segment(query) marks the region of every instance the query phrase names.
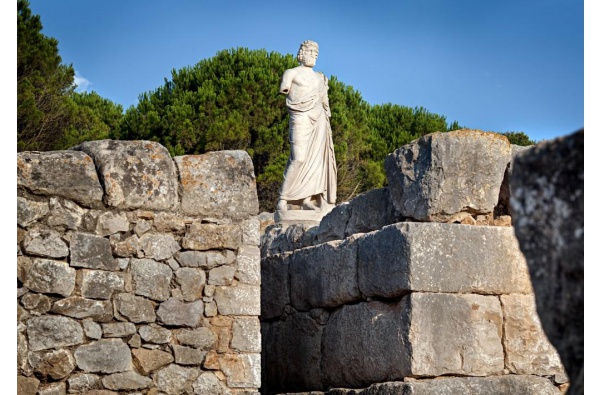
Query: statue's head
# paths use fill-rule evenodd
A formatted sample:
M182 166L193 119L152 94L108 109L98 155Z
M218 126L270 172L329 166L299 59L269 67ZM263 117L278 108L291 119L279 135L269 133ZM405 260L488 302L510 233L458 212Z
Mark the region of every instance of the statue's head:
M312 67L316 64L316 60L318 56L318 45L316 42L309 40L305 40L300 46L297 56L297 60L303 65L307 66Z

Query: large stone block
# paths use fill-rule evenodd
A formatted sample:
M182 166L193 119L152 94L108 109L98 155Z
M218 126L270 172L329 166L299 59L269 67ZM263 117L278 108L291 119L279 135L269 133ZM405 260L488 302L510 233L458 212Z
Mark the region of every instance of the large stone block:
M84 153L75 151L52 151L50 152L23 152L17 153L17 187L23 187L36 194L58 196L73 200L85 206L96 206L102 203L103 191L92 158Z
M161 301L167 300L170 296L170 285L173 275L171 268L166 264L149 259L132 259L130 264L135 294L147 297L154 300Z
M160 304L156 314L159 320L166 325L175 326L181 326L196 327L200 325L204 310L204 303L200 300L188 303L185 303L173 297Z
M193 367L183 367L175 364L171 364L166 367L157 371L153 374L153 378L156 388L163 393L170 395L193 394L193 384L200 374L200 369Z
M515 230L521 249L526 256L536 297L537 309L544 331L559 353L566 370L571 379L570 394L583 393L584 327L584 134L582 130L571 135L539 144L516 156L511 181L512 195L510 200Z
M65 262L42 259L35 259L32 264L28 267L25 277L24 285L33 291L52 294L58 294L66 297L71 295L75 287L76 271Z
M290 254L282 254L265 257L261 261L261 320L269 320L281 316L286 306L290 304L290 294L289 271Z
M258 201L253 164L249 155L244 151L221 151L211 152L201 155L190 155L175 157L174 160L177 165L180 175L182 191L181 204L182 209L186 214L217 218L224 217L243 219L249 216L258 214Z
M48 315L29 318L27 329L27 334L29 341L29 347L31 351L36 351L77 345L83 343L84 337L83 330L80 323L73 319L65 317Z
M106 238L84 233L74 233L71 238L70 265L74 267L81 267L95 269L118 270L118 264L117 260L113 258L110 241Z
M359 239L358 258L358 279L360 291L367 296L376 296L389 298L403 295L410 291L474 293L486 294L531 293L531 286L525 260L519 249L512 227L473 226L452 224L426 223L399 223L385 227L380 231L368 233Z
M217 305L218 312L223 315L252 315L256 316L260 315L260 286L243 284L240 283L236 286L216 286L214 298Z
M102 140L85 142L73 149L77 151L83 151L93 158L106 194L105 199L106 204L110 206L124 209L141 208L151 210L167 210L174 209L178 202L178 186L176 169L167 149L158 143L149 141L125 141Z
M350 238L343 241L334 241L295 251L291 257L290 266L291 302L296 309L305 311L317 307L333 307L359 300L361 296L358 288L357 275L357 250L358 244L354 238Z
M484 214L493 212L497 202L506 167L510 160L511 149L508 139L500 134L483 132L476 130L461 130L445 133L435 133L429 134L402 147L387 156L384 163L393 204L400 215L422 221L437 221L444 222L457 213L462 212Z
M504 345L506 357L506 365L512 374L532 374L540 376L565 375L559 356L556 350L548 340L542 328L535 306L535 299L533 295L500 295L504 317Z
M78 367L82 370L88 372L112 373L123 372L132 369L132 361L131 352L128 346L120 339L102 339L97 341L84 345L78 347L74 354Z
M261 377L260 354L256 353L250 354L233 354L230 353L219 356L219 365L227 380L228 387L233 388L259 388L261 384Z

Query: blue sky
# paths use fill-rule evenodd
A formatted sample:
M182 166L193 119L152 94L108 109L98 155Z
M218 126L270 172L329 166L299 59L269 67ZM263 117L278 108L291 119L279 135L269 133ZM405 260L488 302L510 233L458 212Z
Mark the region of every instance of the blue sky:
M327 1L284 2L280 1L167 1L30 0L32 12L41 16L45 34L57 39L62 60L74 66L81 86L126 107L136 105L138 94L157 88L170 78L171 70L193 65L202 59L212 57L220 50L239 47L295 54L301 41L310 39L319 42L320 53L315 69L354 87L370 104L391 103L412 107L421 106L469 128L500 132L523 131L536 141L567 135L584 126L584 4L582 0L510 0L491 2L477 0Z

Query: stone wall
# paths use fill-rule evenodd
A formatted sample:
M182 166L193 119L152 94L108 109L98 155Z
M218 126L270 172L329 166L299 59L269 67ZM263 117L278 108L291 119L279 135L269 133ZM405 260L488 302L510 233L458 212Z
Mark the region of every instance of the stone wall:
M58 395L68 393L96 395L123 394L256 394L260 384L260 268L258 204L253 167L248 155L242 151L227 151L171 158L164 147L154 142L105 140L85 143L70 150L51 152L22 152L17 155L17 251L18 273L17 377L19 394Z
M261 239L263 371L262 393L267 394L312 391L311 393L377 395L406 393L417 394L559 394L567 389L568 383L559 355L542 330L527 265L512 228L509 210L511 163L516 151L503 136L478 131L465 130L449 133L428 135L389 154L385 163L389 187L369 192L335 208L317 227L271 225Z

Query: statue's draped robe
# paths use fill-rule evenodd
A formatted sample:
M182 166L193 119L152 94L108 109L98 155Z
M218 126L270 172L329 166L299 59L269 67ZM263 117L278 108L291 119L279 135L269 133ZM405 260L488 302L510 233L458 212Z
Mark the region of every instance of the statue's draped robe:
M336 200L337 180L337 170L335 161L334 148L329 120L330 112L328 105L327 92L328 86L326 78L323 74L318 85L313 90L297 100L292 101L288 98L286 102L290 118L289 125L290 143L292 147L284 175L284 179L280 192L280 198L287 201L298 200L315 195L322 194L328 203L334 204ZM304 160L297 171L293 174L289 174L290 165L293 160L303 158L294 158L294 151L303 153Z

